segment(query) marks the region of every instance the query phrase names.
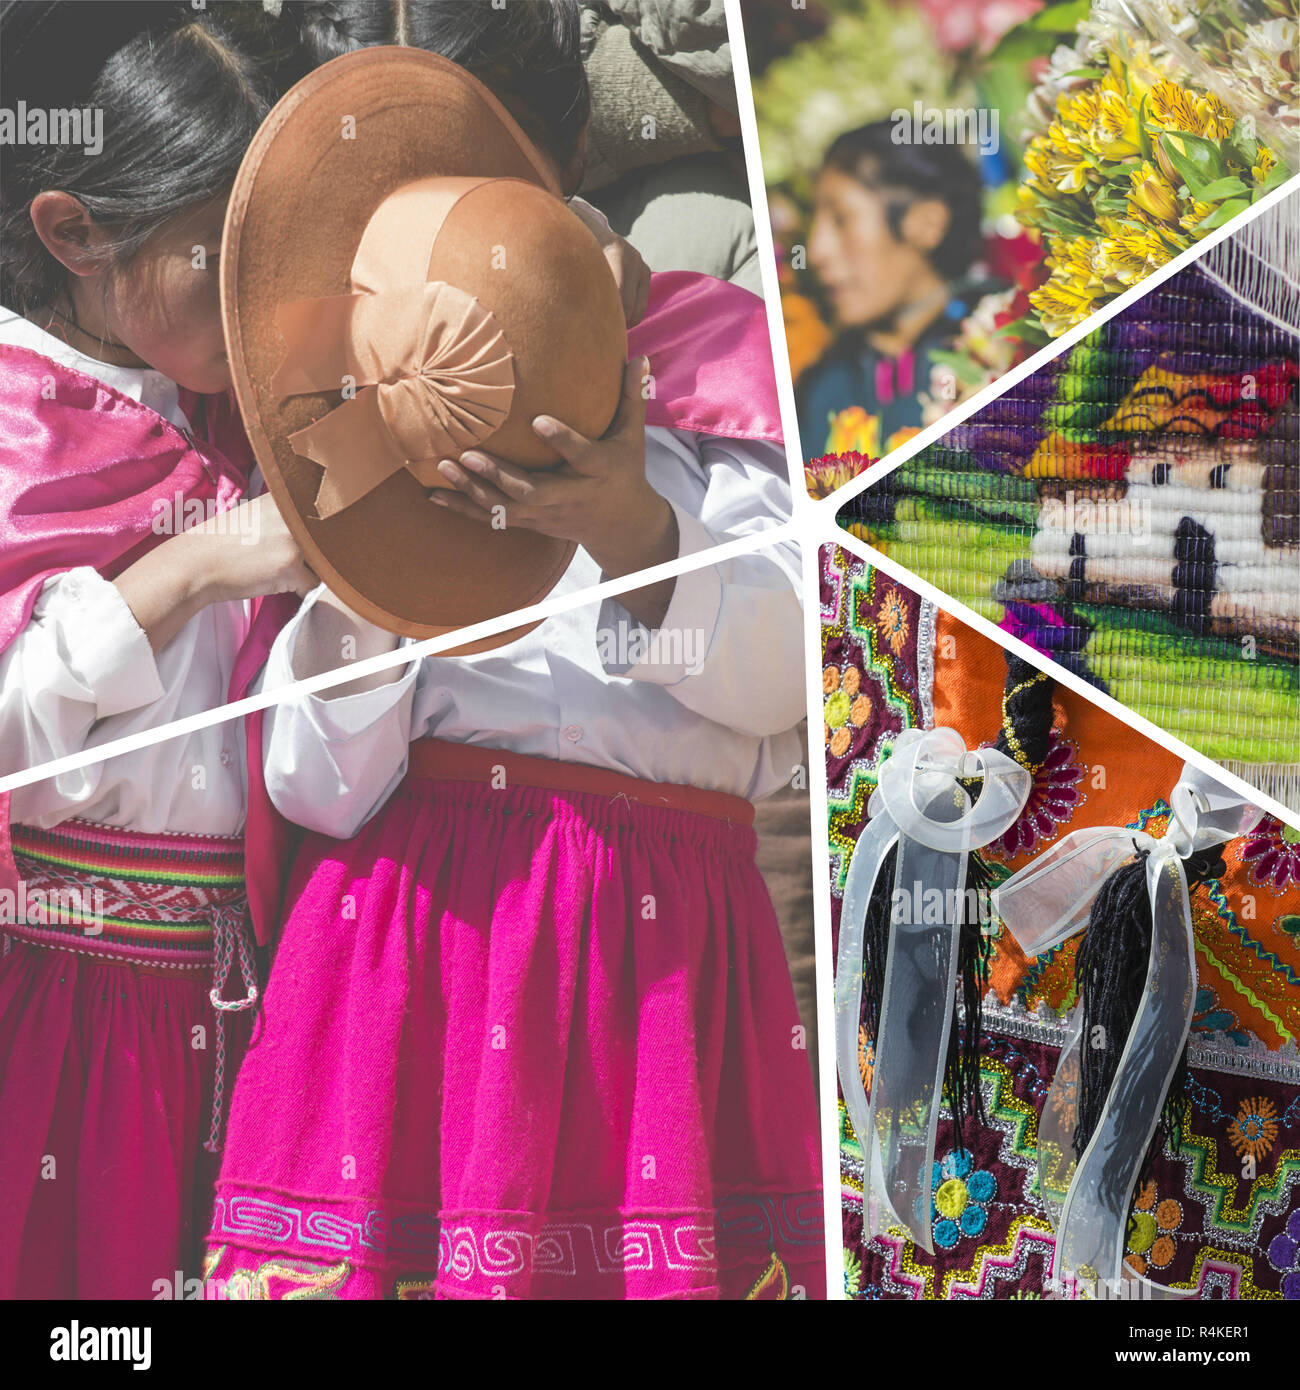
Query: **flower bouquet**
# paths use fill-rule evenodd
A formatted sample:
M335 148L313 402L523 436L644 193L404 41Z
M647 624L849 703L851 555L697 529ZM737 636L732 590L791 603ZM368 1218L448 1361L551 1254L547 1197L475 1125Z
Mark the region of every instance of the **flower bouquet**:
M1030 123L1055 110L1026 148L1017 216L1046 239L1048 280L1030 294L1029 330L1054 338L1278 187L1291 173L1291 128L1296 120L1294 18L1275 16L1247 22L1264 5L1188 4L1135 5L1146 26L1141 34L1120 27L1110 0L1102 0L1082 26L1075 48L1059 48L1029 107ZM1293 51L1268 64L1268 46L1289 43ZM1284 159L1260 134L1265 128L1283 142ZM1294 0L1274 0L1293 12Z

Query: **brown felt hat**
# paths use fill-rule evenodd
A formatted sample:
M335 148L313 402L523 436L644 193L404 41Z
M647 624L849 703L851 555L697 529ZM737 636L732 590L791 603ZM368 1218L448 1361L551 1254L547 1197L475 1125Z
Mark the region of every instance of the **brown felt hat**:
M498 529L457 516L428 501L428 488L444 485L436 464L475 446L523 466L546 468L560 459L530 428L535 415L548 413L590 438L605 434L617 409L627 348L621 297L594 236L564 204L551 171L498 100L463 68L423 50L383 46L349 53L313 71L278 103L250 145L231 194L221 250L221 299L234 386L250 440L275 501L313 570L356 612L392 631L415 637L434 636L526 606L547 594L568 567L575 545L508 524Z

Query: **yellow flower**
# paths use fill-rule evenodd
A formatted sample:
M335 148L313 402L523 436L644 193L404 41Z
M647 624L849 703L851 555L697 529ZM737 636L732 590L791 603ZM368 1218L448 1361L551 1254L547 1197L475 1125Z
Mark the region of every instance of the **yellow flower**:
M1098 114L1090 132L1089 146L1094 153L1111 160L1124 160L1140 153L1140 146L1136 110L1125 95L1109 90L1102 90L1100 94Z
M1035 137L1025 155L1025 164L1044 195L1050 196L1053 191L1076 192L1082 188L1092 168L1083 149L1059 122L1053 122L1045 136Z
M1058 114L1063 122L1085 129L1090 128L1097 119L1100 106L1100 90L1099 85L1093 84L1075 92L1065 92L1059 96L1057 106Z
M1097 266L1103 277L1118 281L1123 287L1135 284L1152 270L1170 259L1172 253L1155 230L1143 225L1112 218L1100 218L1100 224L1105 234L1098 247Z
M1252 176L1256 183L1263 183L1275 167L1277 163L1276 157L1268 147L1262 145L1258 146L1256 163L1251 168Z
M1171 81L1165 80L1156 83L1150 91L1146 108L1148 116L1159 129L1177 131L1219 139L1230 133L1235 122L1219 99L1211 94L1200 94L1190 91Z
M1179 215L1179 204L1175 191L1150 163L1144 162L1130 172L1131 191L1129 202L1159 221L1175 221Z
M1057 273L1052 277L1080 288L1090 286L1099 287L1099 280L1095 269L1096 243L1088 237L1078 237L1067 241L1056 238L1050 240L1050 253L1046 260L1047 265Z
M880 457L879 440L880 417L870 414L861 407L856 406L843 409L832 419L825 453L832 454L860 453L874 459Z
M1169 129L1196 133L1196 121L1194 107L1194 97L1173 81L1163 80L1156 83L1150 91L1146 108L1148 117L1160 130Z
M1133 109L1138 110L1142 99L1154 85L1162 79L1162 74L1151 61L1148 45L1144 42L1130 44L1122 57L1117 50L1112 49L1108 62L1109 70L1103 81L1105 85L1130 96Z
M1197 229L1200 222L1210 215L1216 205L1192 200L1189 210L1182 215L1179 220L1179 226L1187 232L1197 236ZM1206 235L1203 231L1200 235Z
M1224 139L1230 134L1236 122L1221 101L1211 93L1198 98L1196 104L1196 114L1200 127L1198 133L1212 139Z
M1087 317L1091 313L1096 299L1102 292L1100 285L1092 286L1075 283L1055 272L1048 281L1029 295L1030 304L1038 311L1044 331L1051 337L1057 337Z

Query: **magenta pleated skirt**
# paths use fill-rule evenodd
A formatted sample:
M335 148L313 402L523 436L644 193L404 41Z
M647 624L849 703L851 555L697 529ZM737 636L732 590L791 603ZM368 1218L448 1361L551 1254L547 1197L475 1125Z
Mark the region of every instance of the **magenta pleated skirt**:
M219 1158L204 1148L219 1128L218 1057L228 1086L248 1031L229 1019L218 1047L218 1021L210 999L218 924L243 921L243 841L188 835L149 836L71 821L51 832L13 826L14 858L28 895L56 892L79 910L29 913L27 921L0 925L7 949L0 961L0 1299L149 1299L198 1295L203 1251Z
M297 855L270 981L233 1099L206 1266L217 1290L232 1298L740 1298L824 1296L824 1230L814 1085L774 911L755 863L751 808L744 801L618 777L498 752L429 743L390 802L349 842L309 836Z

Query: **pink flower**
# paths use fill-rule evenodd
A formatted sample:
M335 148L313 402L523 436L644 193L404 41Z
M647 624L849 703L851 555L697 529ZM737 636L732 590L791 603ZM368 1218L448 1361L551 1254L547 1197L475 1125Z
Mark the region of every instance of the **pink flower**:
M1250 877L1257 883L1272 887L1277 894L1283 892L1291 881L1300 886L1300 832L1270 817L1265 819L1248 839L1241 851L1241 860L1250 866Z
M1007 31L1039 11L1043 5L1043 0L917 0L918 7L926 18L936 42L944 50L955 53L964 52L973 48L982 53L988 53Z
M1009 859L1021 852L1032 851L1039 841L1053 838L1061 825L1069 820L1082 799L1078 786L1085 774L1085 768L1072 760L1077 747L1053 730L1049 738L1049 751L1043 764L1034 775L1033 785L1021 816L1000 840L994 841L991 847Z

